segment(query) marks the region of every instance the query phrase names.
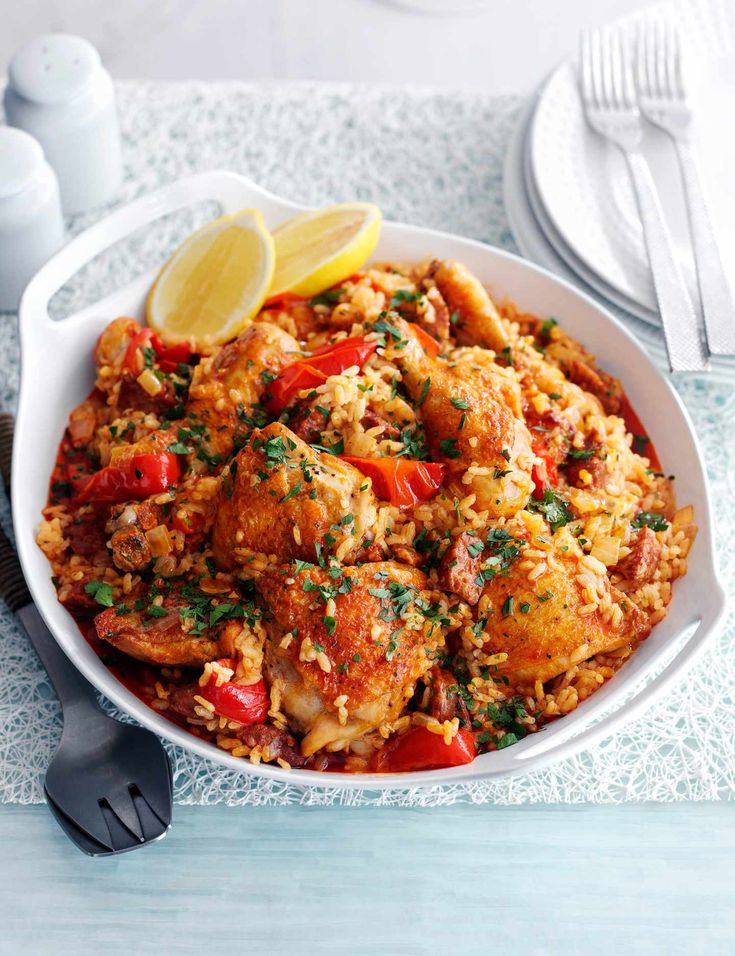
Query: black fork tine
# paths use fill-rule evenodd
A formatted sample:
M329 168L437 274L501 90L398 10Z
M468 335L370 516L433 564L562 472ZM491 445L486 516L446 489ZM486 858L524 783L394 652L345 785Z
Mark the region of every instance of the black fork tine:
M108 852L114 852L114 845L100 805L96 798L86 794L83 800L72 801L63 799L59 800L54 797L53 788L49 789L48 782L44 788L47 798L74 828L86 835L88 839L103 846Z
M164 836L170 827L170 819L166 821L161 820L151 807L146 799L134 785L131 788L131 793L142 829L144 836L145 842L152 842L157 840Z
M85 832L88 836L112 851L114 847L110 839L110 834L102 812L97 794L99 790L88 784L86 791L81 791L75 786L74 779L54 772L53 763L46 777L45 790L56 805L75 826Z
M140 728L134 728L138 732L136 737L127 739L125 754L117 754L119 763L127 768L131 780L138 791L145 799L153 812L165 826L170 825L172 808L172 775L171 766L165 750L152 740L148 732ZM132 732L132 726L127 734ZM166 786L163 781L168 781Z
M115 851L110 845L104 845L94 840L84 831L77 827L55 803L44 787L48 809L66 835L81 851L90 856L111 856Z
M116 791L107 793L101 802L106 804L124 826L142 843L145 839L129 787L121 787Z

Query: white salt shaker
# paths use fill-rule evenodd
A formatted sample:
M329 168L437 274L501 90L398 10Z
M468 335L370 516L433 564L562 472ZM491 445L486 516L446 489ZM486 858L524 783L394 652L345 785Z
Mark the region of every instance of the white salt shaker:
M11 61L4 101L7 122L33 135L41 145L58 178L64 212L70 214L85 211L112 199L121 181L121 152L113 83L110 76L102 65L97 51L88 41L73 35L58 33L39 36L20 49Z
M31 277L64 242L64 229L58 182L53 170L45 159L42 148L34 138L22 130L0 126L0 311L15 311L24 288Z

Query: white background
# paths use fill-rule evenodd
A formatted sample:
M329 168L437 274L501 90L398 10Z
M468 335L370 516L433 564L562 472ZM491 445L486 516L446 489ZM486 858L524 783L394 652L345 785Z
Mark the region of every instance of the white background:
M444 0L443 5L455 11L446 16L417 14L400 5L441 4L441 0L175 0L0 0L3 13L0 34L0 68L4 69L15 48L40 32L63 31L81 34L97 45L109 70L118 78L165 79L305 79L405 83L440 87L482 89L490 93L521 92L531 89L556 62L575 49L580 27L604 22L645 5L644 0ZM470 4L480 8L479 12L460 12Z

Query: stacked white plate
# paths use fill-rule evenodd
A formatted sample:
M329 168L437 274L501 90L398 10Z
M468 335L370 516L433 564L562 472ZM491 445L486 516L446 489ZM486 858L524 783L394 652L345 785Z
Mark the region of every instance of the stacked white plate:
M578 93L576 63L561 63L523 109L506 161L504 187L506 208L513 234L524 256L600 295L619 314L623 312L660 366L666 367L665 349L636 206L622 153L587 126ZM695 119L692 134L703 172L710 207L725 268L735 288L735 22L735 0L676 0L657 9L673 19L686 41L688 76ZM646 127L643 145L657 184L678 257L696 302L698 297L685 203L675 152L667 136L652 127ZM735 357L713 357L710 376L735 382Z

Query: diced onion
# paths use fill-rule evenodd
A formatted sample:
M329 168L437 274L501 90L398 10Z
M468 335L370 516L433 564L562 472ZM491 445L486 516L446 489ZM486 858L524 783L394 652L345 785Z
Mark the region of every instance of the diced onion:
M165 525L159 525L146 533L146 538L151 550L151 554L155 557L161 557L171 552L172 546L168 531Z
M163 387L161 383L155 374L152 369L144 369L137 378L137 382L146 393L153 397L159 394Z
M675 532L679 530L685 530L694 526L694 510L692 506L688 505L678 510L674 515L672 521L673 529Z
M620 543L619 539L609 536L598 536L594 541L590 554L607 567L615 566L618 562L619 558Z

